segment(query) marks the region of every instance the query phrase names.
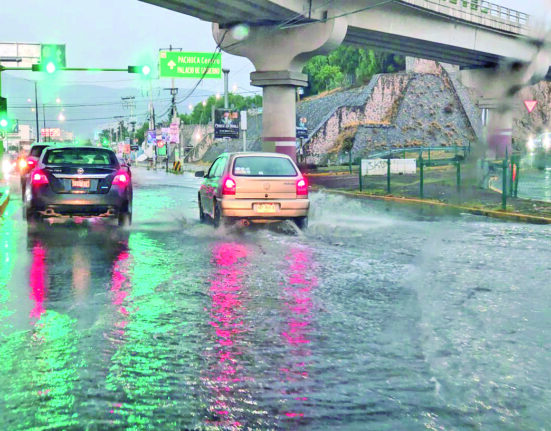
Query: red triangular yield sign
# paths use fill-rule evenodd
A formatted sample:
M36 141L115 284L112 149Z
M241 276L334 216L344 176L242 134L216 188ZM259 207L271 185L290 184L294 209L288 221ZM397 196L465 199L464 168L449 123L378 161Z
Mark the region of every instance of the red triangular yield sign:
M525 100L524 103L529 113L531 113L535 108L537 104L537 101L535 100Z

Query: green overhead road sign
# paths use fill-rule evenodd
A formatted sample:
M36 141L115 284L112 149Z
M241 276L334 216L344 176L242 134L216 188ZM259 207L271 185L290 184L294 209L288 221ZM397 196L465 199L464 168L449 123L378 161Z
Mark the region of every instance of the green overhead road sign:
M159 57L159 63L160 77L165 78L201 78L204 74L204 78L213 78L217 79L221 78L222 74L221 54L188 52L170 51L161 51Z

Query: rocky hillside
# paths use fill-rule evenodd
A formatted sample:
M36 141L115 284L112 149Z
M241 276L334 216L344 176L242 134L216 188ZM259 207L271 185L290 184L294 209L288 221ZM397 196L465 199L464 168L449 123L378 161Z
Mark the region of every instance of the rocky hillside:
M375 76L370 85L364 88L365 99L359 103L358 99L349 101L334 109L333 113L317 129L309 140L307 161L313 163L326 163L338 156L339 149L336 145L340 134L352 130L354 135L352 152L354 158L367 156L371 153L392 147L397 148L423 146L467 146L477 140L476 134L453 84L447 74L400 73ZM303 114L308 115L308 111Z
M536 136L546 131L551 131L551 82L541 82L536 85L523 89L520 93L516 104L518 108L516 112L513 128L513 141L518 150L524 145L527 139L531 136ZM532 113L528 113L523 102L525 100L537 100L538 104Z

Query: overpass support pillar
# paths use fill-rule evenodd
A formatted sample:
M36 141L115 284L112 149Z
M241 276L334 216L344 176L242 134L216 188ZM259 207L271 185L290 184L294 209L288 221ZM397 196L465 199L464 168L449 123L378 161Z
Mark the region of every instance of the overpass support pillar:
M256 71L251 73L251 85L263 87L263 110L262 131L263 151L272 151L287 154L296 160L296 88L308 86L308 77L301 72L306 62L313 56L327 53L335 49L342 43L347 31L347 21L343 17L292 27L274 25L248 27L247 37L241 38L235 36L244 34L231 28L222 28L219 24L213 23L213 36L221 48L226 52L248 58L255 66Z
M478 99L477 104L482 112L482 122L485 133L486 157L503 157L505 153L512 154L513 104L512 94L508 90L512 82L517 81L508 73L503 73L496 69L478 69L476 70L464 70L460 72L460 79L463 85L472 89L476 94Z

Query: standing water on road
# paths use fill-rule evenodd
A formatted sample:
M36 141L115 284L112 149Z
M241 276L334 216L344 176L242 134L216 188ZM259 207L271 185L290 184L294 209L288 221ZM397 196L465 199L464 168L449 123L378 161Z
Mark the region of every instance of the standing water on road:
M247 430L295 429L306 430L549 430L551 413L551 391L547 383L551 366L551 293L551 233L547 227L496 222L472 216L441 216L382 203L352 200L323 193L313 193L310 227L303 235L284 225L278 228L218 229L198 223L196 178L135 170L134 225L126 231L100 223L45 226L29 233L21 215L21 202L14 199L0 224L0 383L0 429Z

